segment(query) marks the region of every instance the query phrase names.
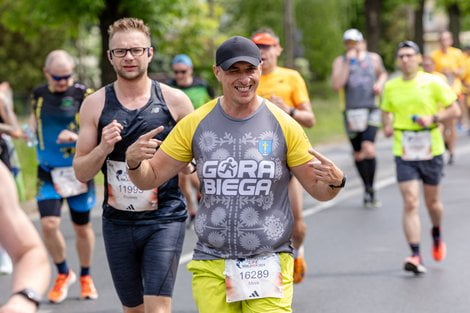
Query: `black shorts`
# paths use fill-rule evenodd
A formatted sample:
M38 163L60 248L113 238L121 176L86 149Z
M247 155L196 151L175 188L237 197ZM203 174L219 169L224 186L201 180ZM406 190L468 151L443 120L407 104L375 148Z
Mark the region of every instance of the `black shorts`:
M11 171L12 167L11 168L10 157L9 148L7 142L3 139L1 137L1 133L0 136L0 161L4 163L7 168Z
M121 223L103 217L102 229L107 258L115 288L122 304L128 307L134 307L142 304L144 295L166 296L171 298L173 291L185 234L185 222L180 222L141 224L136 225Z
M353 132L348 132L350 141L354 151L357 152L361 150L362 146L362 142L367 141L371 142L375 142L376 135L378 130L378 127L369 125L366 129L365 131L361 132L351 133Z
M431 160L417 161L406 161L396 155L395 159L396 167L397 179L398 183L413 180L422 180L424 184L431 185L439 185L440 182L443 176L444 161L442 155L433 157Z

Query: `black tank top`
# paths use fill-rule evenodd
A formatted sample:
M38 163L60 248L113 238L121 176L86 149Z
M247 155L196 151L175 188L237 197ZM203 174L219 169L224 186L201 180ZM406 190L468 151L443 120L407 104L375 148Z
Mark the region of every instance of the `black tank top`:
M117 120L123 127L121 134L122 140L116 144L113 151L108 155L107 159L115 161L125 161L125 155L126 149L142 135L160 126L164 126L164 130L155 137L160 140L164 140L176 123L171 115L163 97L162 91L158 82L152 80L151 91L151 95L148 103L141 108L133 110L129 110L121 104L117 98L113 84L105 85L105 103L98 124L98 141L100 141L103 128L114 120ZM103 216L107 218L124 222L141 223L145 224L159 222L184 221L187 216L186 206L181 192L178 185L178 177L176 176L160 186L158 189L158 209L151 211L144 211L136 212L119 210L114 208L108 204L107 175L107 169L105 161L102 168L105 180L103 210Z
M8 169L12 169L10 161L10 155L8 150L8 146L6 142L3 138L1 132L0 134L0 161L4 163ZM0 123L4 123L4 121L0 115Z

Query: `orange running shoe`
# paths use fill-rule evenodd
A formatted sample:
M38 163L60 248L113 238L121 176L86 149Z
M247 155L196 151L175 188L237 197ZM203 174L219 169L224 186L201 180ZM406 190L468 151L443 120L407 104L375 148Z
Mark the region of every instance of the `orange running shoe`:
M98 298L98 294L93 282L93 281L90 275L88 275L80 277L81 291L80 298L83 299L89 299L93 300Z
M295 284L297 284L303 281L305 274L307 270L307 264L305 260L304 253L304 249L302 245L298 250L298 252L297 256L294 260L294 270L293 279Z
M433 248L432 253L434 260L438 262L444 260L446 256L446 244L441 240L439 240L439 244L438 245L434 245L433 243Z
M422 261L420 256L410 256L412 257L408 257L405 259L404 270L412 272L416 275L423 274L427 271L425 267L423 266Z
M51 303L61 303L67 297L69 286L76 282L76 277L75 273L71 270L70 269L68 275L66 274L59 274L57 277L53 287L49 292L48 294L48 298Z

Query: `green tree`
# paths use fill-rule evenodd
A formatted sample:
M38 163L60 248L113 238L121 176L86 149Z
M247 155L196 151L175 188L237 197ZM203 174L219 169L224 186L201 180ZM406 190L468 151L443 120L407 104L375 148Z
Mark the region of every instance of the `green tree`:
M437 2L438 6L445 8L446 11L449 18L448 30L452 33L453 36L454 46L461 48L460 36L459 36L462 30L462 25L466 25L463 20L470 12L470 4L468 0L439 0Z
M24 38L29 43L34 44L45 50L40 54L36 54L34 58L41 58L53 48L61 48L68 47L75 50L81 46L76 43L87 38L95 26L99 27L101 49L96 49L90 52L98 53L102 84L112 81L115 77L107 59L106 53L108 40L107 29L112 22L121 17L130 16L141 18L152 28L153 44L159 51L178 53L185 50L173 51L172 42L168 42L166 37L174 31L174 25L181 24L182 21L187 21L185 33L197 34L197 36L186 36L188 39L186 43L193 51L197 51L199 56L204 54L199 51L206 51L207 38L214 38L216 29L215 15L212 20L208 20L207 11L207 1L201 0L190 1L180 0L161 0L157 1L149 0L77 0L72 3L61 0L44 0L40 1L20 0L2 0L0 6L0 25L5 29ZM50 36L57 38L63 44L56 46L43 41ZM23 67L29 61L23 59ZM29 75L22 78L29 80ZM34 63L35 68L40 68Z

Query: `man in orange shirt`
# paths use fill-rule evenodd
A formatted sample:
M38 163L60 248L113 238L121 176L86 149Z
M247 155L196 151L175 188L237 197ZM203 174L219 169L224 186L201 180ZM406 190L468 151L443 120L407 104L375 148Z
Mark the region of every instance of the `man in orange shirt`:
M440 34L439 39L440 48L431 53L431 57L435 64L435 70L445 75L450 86L459 85L464 72L463 64L464 58L462 51L458 48L452 47L453 43L452 35L449 31L445 31ZM456 129L457 119L450 119L444 123L444 136L446 147L449 152L448 164L453 164L455 156L455 147L457 136ZM462 94L461 90L457 90L457 96L462 109Z
M466 45L463 49L464 57L464 72L462 82L462 88L464 99L464 109L466 110L467 114L467 131L470 136L470 45ZM464 114L463 117L465 118Z
M263 29L258 31L252 36L252 40L260 49L262 61L261 67L262 73L257 91L257 94L271 101L295 119L298 123L304 127L310 128L314 126L315 122L315 117L313 112L305 82L299 73L295 70L282 67L277 65L278 58L282 51L278 38L271 29ZM302 187L296 178L293 176L289 183L289 197L294 216L294 230L293 235L294 259L294 283L299 283L302 281L306 271L306 263L304 258L303 245L306 227L302 215L303 204L302 193Z

